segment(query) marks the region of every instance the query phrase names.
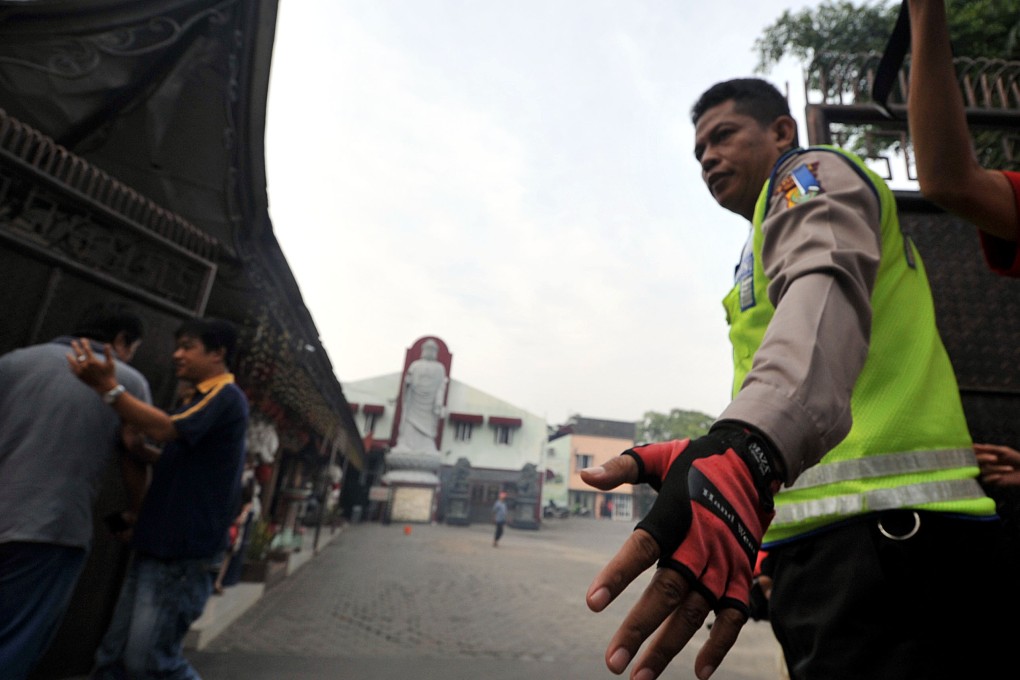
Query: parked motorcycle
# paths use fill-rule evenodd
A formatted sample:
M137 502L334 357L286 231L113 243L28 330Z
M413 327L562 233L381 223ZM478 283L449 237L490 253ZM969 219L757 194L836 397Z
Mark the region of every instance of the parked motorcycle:
M569 517L569 510L565 507L561 507L557 505L551 500L543 509L543 517L549 519L564 519Z

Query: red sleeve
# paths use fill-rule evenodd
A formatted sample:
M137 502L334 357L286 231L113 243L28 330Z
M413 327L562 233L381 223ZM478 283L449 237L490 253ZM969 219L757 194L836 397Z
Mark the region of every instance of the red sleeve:
M979 232L983 250L987 264L995 272L1005 276L1020 277L1020 249L1017 242L1002 239ZM1020 172L1002 171L1012 186L1017 207L1018 214L1020 214Z

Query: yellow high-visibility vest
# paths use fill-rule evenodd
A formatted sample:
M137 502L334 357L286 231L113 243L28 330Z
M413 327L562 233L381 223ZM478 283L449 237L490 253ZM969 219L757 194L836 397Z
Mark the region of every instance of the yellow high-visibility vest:
M835 147L813 147L809 150L836 153L853 167L874 189L881 204L881 260L871 300L873 315L868 356L850 398L853 424L846 438L776 497L776 515L763 540L764 548L857 515L889 509L919 509L989 517L995 516L995 503L983 491L977 481L979 472L951 363L937 331L931 293L923 263L912 242L901 231L892 194L885 182L853 155ZM728 317L735 369L733 393L738 393L775 311L767 295L768 282L761 264L763 225L775 179L775 172L759 195L748 241L741 256L734 287L723 301ZM792 155L809 151L800 148L781 158L776 169Z

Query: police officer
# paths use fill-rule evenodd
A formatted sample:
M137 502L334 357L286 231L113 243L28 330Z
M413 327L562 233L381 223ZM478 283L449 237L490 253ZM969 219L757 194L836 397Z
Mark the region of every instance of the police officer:
M792 679L889 678L994 677L999 650L988 651L980 622L991 613L997 586L989 577L1000 530L993 501L983 493L953 371L936 329L931 294L919 253L900 230L892 191L859 158L834 147L798 149L796 124L781 93L761 79L740 79L716 84L694 105L695 151L707 187L719 205L751 221L731 292L725 298L735 365L732 401L704 438L639 446L583 476L587 483L605 490L626 482L648 482L660 489L654 507L588 590L587 604L601 612L636 576L658 561L651 584L610 641L605 657L612 672L623 672L643 642L659 630L630 673L639 680L657 677L713 610L717 617L694 665L698 678L707 678L722 661L746 621L749 584L759 547L768 548L773 578L769 613Z

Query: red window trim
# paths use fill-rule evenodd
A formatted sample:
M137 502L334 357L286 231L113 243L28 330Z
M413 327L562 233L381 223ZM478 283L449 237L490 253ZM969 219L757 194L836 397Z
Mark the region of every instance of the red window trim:
M497 426L522 427L522 419L520 418L490 416L488 420L490 425Z
M450 422L460 422L474 424L481 424L485 418L481 415L455 412L450 412L448 415Z

